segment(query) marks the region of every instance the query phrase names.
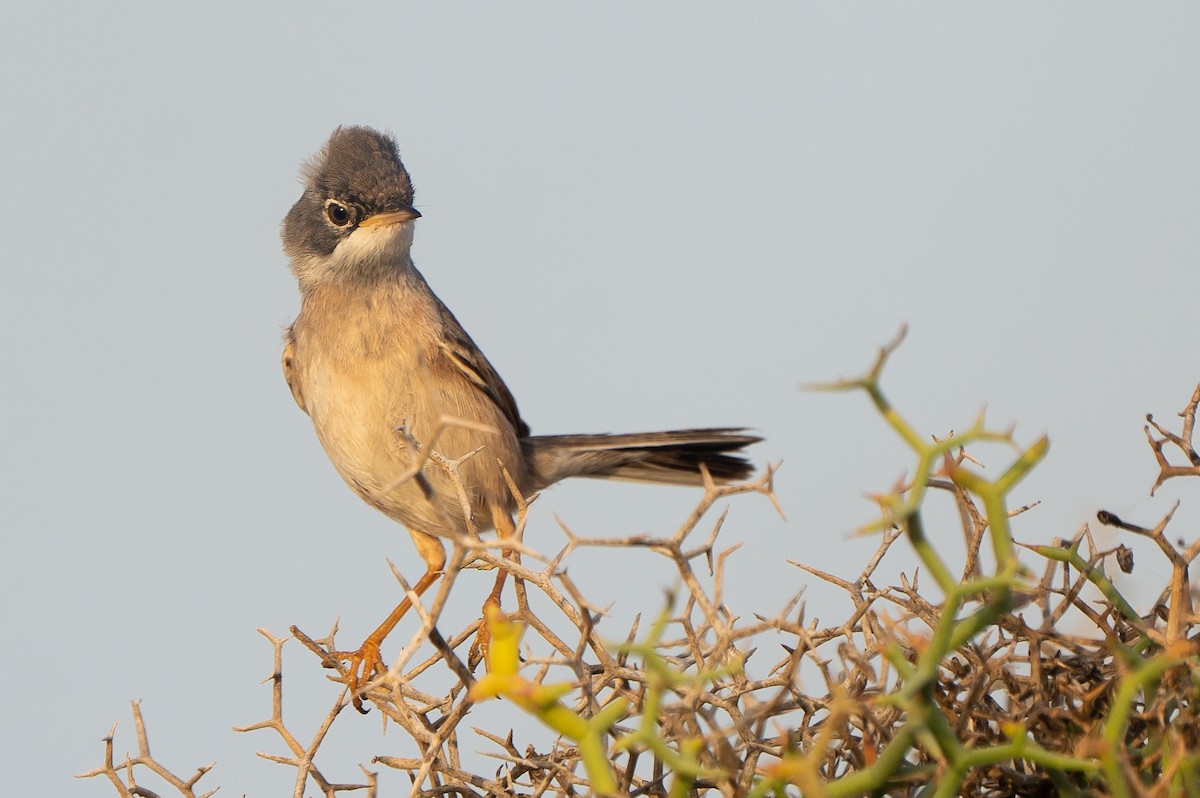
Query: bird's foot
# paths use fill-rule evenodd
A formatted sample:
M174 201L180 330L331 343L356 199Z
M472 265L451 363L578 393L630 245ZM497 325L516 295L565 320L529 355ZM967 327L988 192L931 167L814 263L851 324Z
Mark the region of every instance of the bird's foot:
M488 622L489 614L489 607L494 607L497 611L501 610L499 595L491 595L482 606L482 619L468 656L468 668L473 673L480 662L486 660L491 640L491 634Z
M346 684L350 692L352 702L356 710L365 715L369 710L363 707L361 691L363 684L387 671L382 660L378 643L369 638L355 651L350 652L342 651L331 652L332 656L347 663Z

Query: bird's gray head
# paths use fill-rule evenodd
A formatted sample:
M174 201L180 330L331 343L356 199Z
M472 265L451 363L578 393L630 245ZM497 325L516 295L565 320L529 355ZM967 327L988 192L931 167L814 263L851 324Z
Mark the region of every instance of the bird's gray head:
M414 189L392 138L367 127L338 127L320 152L300 171L306 188L285 218L282 227L283 249L291 260L291 267L305 290L325 281L370 278L412 266L408 253L412 240L412 221L421 216L412 206Z

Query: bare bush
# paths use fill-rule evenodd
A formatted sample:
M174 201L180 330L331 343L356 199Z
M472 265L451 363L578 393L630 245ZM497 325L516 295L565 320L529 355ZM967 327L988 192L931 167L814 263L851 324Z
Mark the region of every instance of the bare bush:
M1196 621L1188 573L1200 544L1176 545L1165 534L1174 510L1152 527L1138 526L1101 511L1100 522L1153 540L1173 567L1170 582L1149 614L1137 613L1107 576L1111 566L1133 567L1128 548L1098 549L1087 525L1069 539L1023 546L1014 540L1010 521L1029 507L1009 508L1010 491L1047 454L1046 438L1024 447L979 419L970 429L938 439L917 432L888 402L878 381L893 343L866 376L824 388L864 391L916 456L912 476L878 499L880 518L865 529L881 537L876 554L851 579L795 565L844 591L854 610L841 624L822 626L807 622L798 597L769 613L739 619L728 607L724 565L732 549L717 547L726 510L702 527L720 502L743 493L773 499L774 467L749 484L706 487L704 498L673 536L593 540L572 535L559 553L547 557L521 543L528 505L522 500L512 558L502 556L499 543L469 536L457 541L438 594L426 608L414 600L423 622L387 674L366 685L365 698L416 745L412 756L377 755L371 763L410 774L413 795L968 795L1200 795ZM670 561L681 586L651 623L637 622L612 644L593 597L582 596L562 568L574 551L595 546L647 549ZM445 636L438 623L458 571L482 565L506 570L515 581L516 609L487 619L491 636L487 674L477 680L458 653L469 645L478 623ZM294 796L313 786L325 797L358 790L376 795L375 775L366 769L361 783L333 784L316 764L325 735L351 700L343 688L312 739L300 740L283 721L282 647L290 639L265 633L274 655L273 702L269 718L238 730L272 732L286 751L261 757L296 770ZM1200 459L1191 440L1200 387L1196 388L1176 434L1148 418L1147 437L1161 468L1155 488L1171 477L1200 476ZM139 768L157 772L181 795L191 796L207 766L185 781L152 760L135 703L139 754L115 764L108 735L103 766L82 776L107 776L121 795L154 795L134 783ZM539 748L504 729L471 729L463 722L471 705L498 695L554 732L553 743ZM921 509L930 489L951 495L962 519L968 556L953 566L929 543ZM890 548L902 541L916 551L930 586L905 576L897 586L877 587L876 574ZM984 479L966 448L981 442L1001 442L1014 452L995 479ZM334 653L336 630L317 640L293 627L292 635L345 684L351 675ZM464 762L464 747L487 744L496 767L485 772ZM758 664L767 634L784 642L773 662ZM1087 619L1088 633L1063 632L1067 615ZM820 695L801 690L801 672L822 680ZM1042 562L1040 579L1017 556L1022 549ZM1176 449L1191 465L1173 466L1163 450Z

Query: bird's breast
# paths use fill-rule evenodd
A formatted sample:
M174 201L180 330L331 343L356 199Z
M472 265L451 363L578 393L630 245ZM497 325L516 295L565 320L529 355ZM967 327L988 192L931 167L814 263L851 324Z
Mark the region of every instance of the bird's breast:
M309 295L293 328L295 369L306 407L323 448L339 474L364 500L407 526L436 534L462 530L466 513L460 506L434 507L415 478L394 486L430 444L440 457L453 460L481 448L489 450L467 463L459 473L482 528L488 504L512 502L496 465L497 459L514 463L519 456L514 437L440 425L445 417L461 418L497 427L503 422L490 403L476 400L483 395L450 363L441 344L440 321L421 297L393 290L367 296ZM423 469L426 479L446 488L434 491L440 496L458 495L444 468L428 462Z

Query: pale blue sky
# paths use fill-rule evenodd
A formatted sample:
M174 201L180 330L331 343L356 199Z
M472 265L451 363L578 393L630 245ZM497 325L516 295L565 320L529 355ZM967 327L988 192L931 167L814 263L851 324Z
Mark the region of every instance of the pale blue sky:
M1146 411L1171 421L1199 380L1195 326L1200 234L1200 12L1194 4L557 4L13 4L0 31L1 206L7 227L0 298L0 529L3 540L2 783L37 783L47 792L110 796L108 784L66 781L100 762L102 734L119 719L118 753L133 747L127 700L141 697L157 755L181 771L217 759L210 783L230 795L286 792L291 773L252 754L281 748L269 735L236 736L228 729L266 717L270 653L254 628L324 630L340 613L347 644L371 630L398 595L383 558L419 573L407 534L354 498L332 471L278 371L279 335L299 305L278 241L278 223L299 192L297 169L339 123L370 124L394 132L417 189L416 264L503 373L535 432L631 431L697 425L751 424L767 437L752 456L786 462L777 480L788 523L752 496L733 501L723 541L744 544L730 565L729 594L739 614L770 613L809 582L785 557L853 576L872 543L844 538L872 513L862 494L887 488L910 462L861 397L802 393L797 385L860 372L904 321L912 329L885 382L897 404L930 434L965 428L981 405L1026 444L1048 431L1051 455L1015 498L1044 503L1016 526L1026 543L1070 535L1101 506L1149 524L1183 497L1175 532L1192 539L1200 495L1175 484L1148 500L1155 469L1140 428ZM692 491L580 482L551 489L536 506L527 540L549 551L562 544L555 515L586 535L671 531L699 497ZM654 556L580 552L570 573L621 619L654 606L673 572ZM369 753L413 754L396 733L380 739L377 719L343 718L328 750L331 777L351 780ZM289 648L296 722L333 701L311 659ZM1147 550L1126 586L1161 586L1168 566ZM455 597L464 624L487 590L478 574ZM832 620L842 611L814 586L813 613Z

